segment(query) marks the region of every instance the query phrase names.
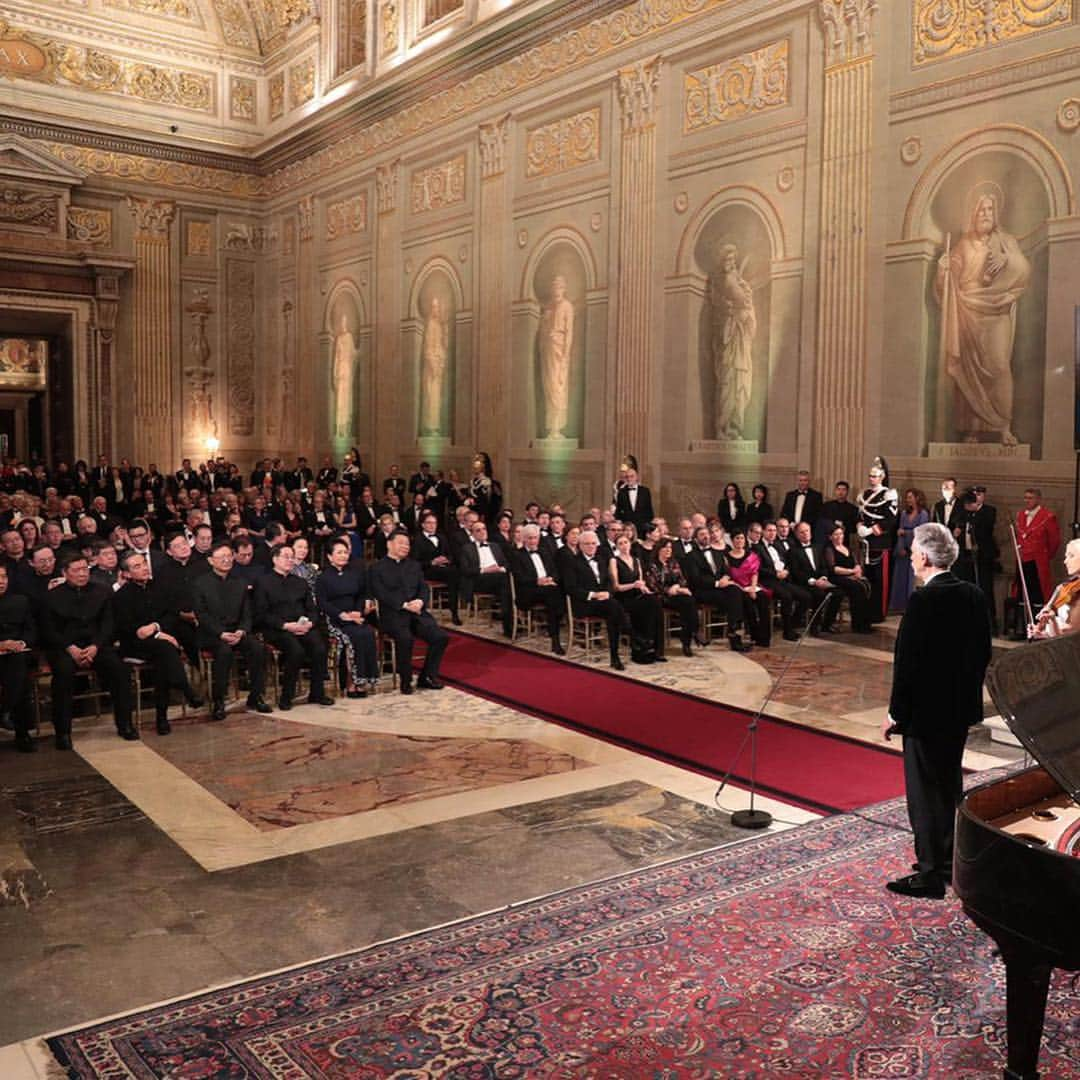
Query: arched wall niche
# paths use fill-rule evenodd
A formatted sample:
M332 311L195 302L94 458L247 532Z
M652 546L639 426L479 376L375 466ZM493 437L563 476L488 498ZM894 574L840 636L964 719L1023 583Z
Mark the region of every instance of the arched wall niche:
M340 454L356 443L364 443L370 434L363 419L367 414L363 402L371 400L370 360L370 329L362 293L356 281L351 278L342 278L333 285L328 293L323 312L324 376L323 406L319 411L319 423L326 433L326 441Z
M415 421L417 434L422 443L428 439L432 448L454 441L458 383L459 322L466 307L463 285L453 263L441 256L432 256L416 273L409 295L405 335L411 346L414 384L417 388Z
M1059 154L1040 134L1015 125L999 125L970 131L940 153L918 179L909 198L902 224L901 254L887 263L887 348L892 355L884 366L886 403L908 417L910 431L895 430L902 449L918 456L962 443L975 448L969 453L988 454L1015 438L1021 446L1000 451L1042 458L1047 401L1048 327L1054 316L1049 307L1053 236L1046 223L1075 214L1073 183ZM972 369L947 356L957 352L962 339L965 357L980 349L978 372L1001 371L999 376L980 374L973 385L986 390L995 401L1011 403L999 410L1009 418L1009 435L990 429L969 404L983 390L962 389L963 381L952 374ZM1000 239L990 245L1007 251L1012 237L1016 249L1002 270L976 275L977 263L988 266L985 243L975 243L973 213L981 198L988 195L993 199ZM959 312L943 320L944 277L938 268L947 249L953 255L950 310ZM957 273L962 273L965 286L957 288Z

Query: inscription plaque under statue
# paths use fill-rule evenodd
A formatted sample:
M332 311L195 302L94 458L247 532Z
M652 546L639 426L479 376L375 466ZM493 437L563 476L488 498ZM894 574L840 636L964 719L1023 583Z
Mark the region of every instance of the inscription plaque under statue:
M947 458L1006 459L1027 461L1031 459L1031 444L1006 445L1001 443L981 442L959 442L955 443L931 442L928 447L928 458Z
M729 453L727 454L755 455L759 453L759 440L695 440L690 443L690 452Z

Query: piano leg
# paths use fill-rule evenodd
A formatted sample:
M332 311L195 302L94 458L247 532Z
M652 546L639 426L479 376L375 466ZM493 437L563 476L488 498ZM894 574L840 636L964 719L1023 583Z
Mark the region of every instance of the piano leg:
M1003 1073L1004 1080L1039 1080L1038 1063L1051 970L1051 965L1035 961L1027 952L1002 949L1002 955L1006 966L1007 988L1007 1030L1008 1052L1007 1067Z

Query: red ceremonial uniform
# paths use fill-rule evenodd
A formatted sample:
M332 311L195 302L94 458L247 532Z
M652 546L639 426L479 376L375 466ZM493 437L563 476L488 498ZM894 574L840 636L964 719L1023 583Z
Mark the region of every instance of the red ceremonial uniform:
M1039 506L1029 524L1027 510L1020 510L1016 516L1016 531L1022 561L1036 563L1043 597L1048 599L1053 592L1051 562L1060 547L1061 538L1059 525L1055 515L1043 506Z

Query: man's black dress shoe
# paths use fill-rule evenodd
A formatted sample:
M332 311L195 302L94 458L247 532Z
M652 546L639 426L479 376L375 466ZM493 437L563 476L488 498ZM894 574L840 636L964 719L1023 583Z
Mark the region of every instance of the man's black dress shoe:
M555 641L557 642L552 642L552 646L551 650L553 655L560 656L566 656L566 649L560 644L562 643Z
M729 644L732 651L743 653L751 651L752 646L744 642L739 634L733 634L729 636Z
M171 733L171 725L166 712L161 712L156 715L156 730L158 735L167 735Z
M625 670L625 666L619 657L613 657L610 664L612 670L621 671Z
M457 611L451 612L451 621L453 625L458 626L462 626L462 621Z
M226 708L224 702L220 701L214 701L210 715L211 721L224 721L226 718Z
M422 674L418 677L417 684L418 688L429 690L440 690L444 688L444 684L436 678Z
M36 744L32 736L28 733L17 733L15 737L15 747L17 751L24 753L31 753L37 750Z
M687 657L692 657L694 654L690 643L683 643L682 648L683 655Z
M55 746L57 750L66 751L70 751L73 749L71 736L68 734L55 734Z
M943 899L945 895L945 885L940 879L925 877L919 873L915 873L893 881L887 882L886 889L898 894L916 898L935 899Z
M792 632L786 632L782 635L784 640L789 641L799 641L799 634Z
M193 709L201 709L205 704L205 699L194 693L186 696L185 698L187 706Z
M661 663L668 662L668 657L661 655L655 655L653 659L657 663Z
M947 886L951 885L952 881L951 869L950 871L941 875L942 879ZM914 871L919 871L919 866L918 862L913 862L910 868Z
M272 708L265 700L260 697L255 697L249 696L246 703L248 709L263 714L268 714L272 712ZM224 712L224 707L222 704L222 709Z
M410 682L402 682L399 688L401 693L405 695L410 695L414 693L414 685Z
M335 703L334 699L324 694L317 697L310 697L307 699L307 703L323 706L330 706Z
M702 648L707 647L708 643L701 635L694 635L694 643Z
M293 705L292 699L287 697L281 697L278 701L278 709L282 711L289 711L292 709Z
M349 699L359 699L366 698L368 692L363 688L357 688L357 689L346 691L346 697Z
M128 725L118 729L118 735L123 739L129 741L134 741L139 740L140 737L138 732L133 725Z

